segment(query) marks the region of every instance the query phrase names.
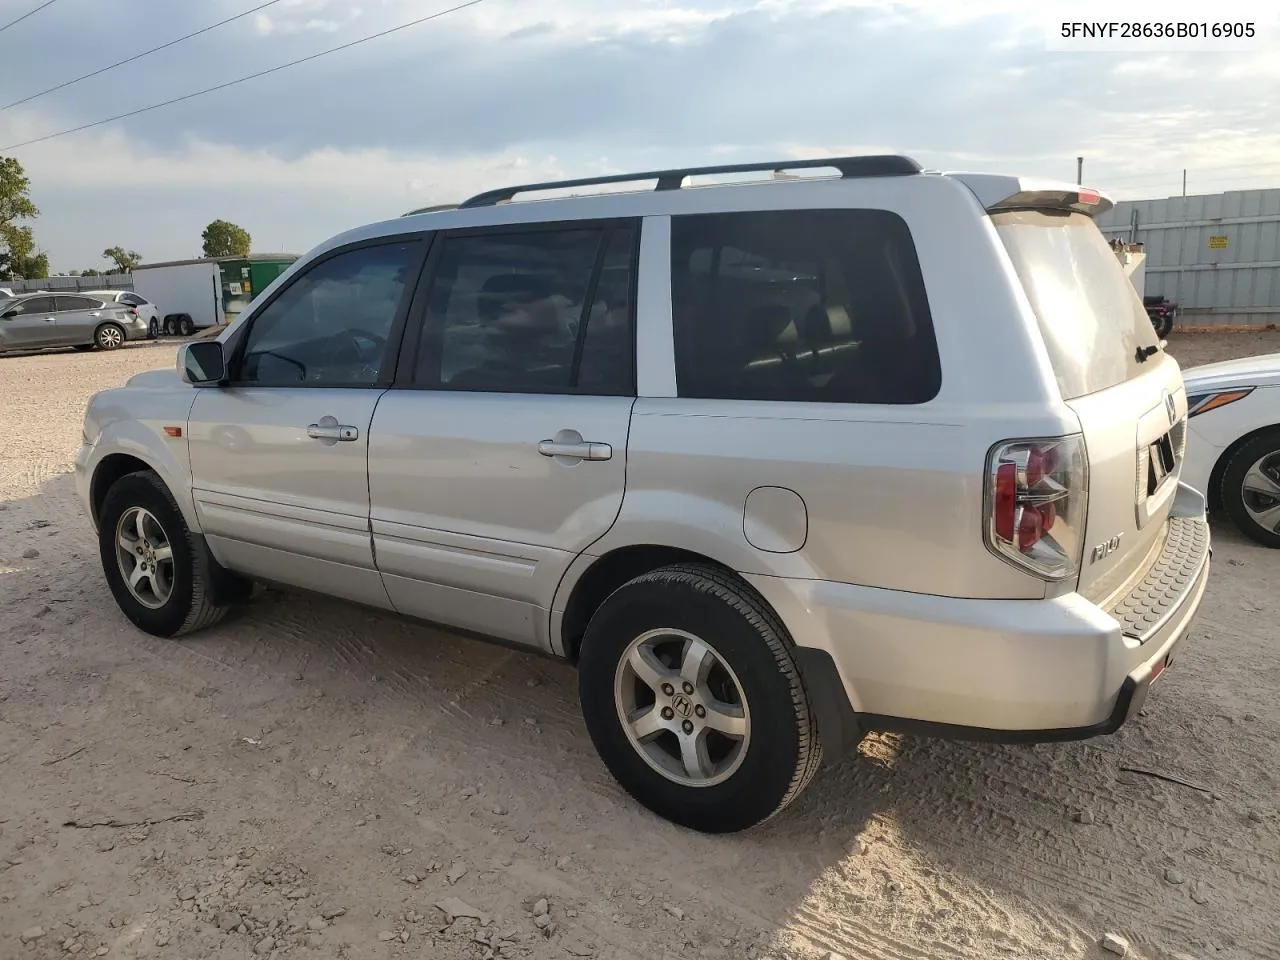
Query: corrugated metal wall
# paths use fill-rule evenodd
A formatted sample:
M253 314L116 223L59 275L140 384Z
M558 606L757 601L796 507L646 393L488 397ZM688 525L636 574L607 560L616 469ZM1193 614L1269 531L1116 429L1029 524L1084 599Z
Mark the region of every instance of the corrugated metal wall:
M1097 221L1108 239L1135 239L1145 245L1147 256L1145 294L1162 295L1180 304L1179 322L1196 325L1264 325L1280 323L1280 188L1150 200L1120 202ZM1131 233L1135 212L1137 219L1136 236Z
M133 280L131 274L115 274L85 277L56 276L48 278L7 282L1 284L17 293L40 291L60 292L74 292L90 290L133 290Z

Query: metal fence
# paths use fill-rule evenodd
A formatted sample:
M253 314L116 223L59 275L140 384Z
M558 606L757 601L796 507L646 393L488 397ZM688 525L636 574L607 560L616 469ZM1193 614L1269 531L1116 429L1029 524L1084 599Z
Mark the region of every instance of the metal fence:
M40 279L13 281L5 281L1 285L19 293L43 291L54 292L76 292L92 290L134 290L133 279L129 273L85 277L57 276Z
M1150 200L1121 202L1097 220L1107 238L1143 242L1147 254L1145 294L1163 296L1180 304L1180 322L1195 325L1263 326L1280 323L1280 188Z

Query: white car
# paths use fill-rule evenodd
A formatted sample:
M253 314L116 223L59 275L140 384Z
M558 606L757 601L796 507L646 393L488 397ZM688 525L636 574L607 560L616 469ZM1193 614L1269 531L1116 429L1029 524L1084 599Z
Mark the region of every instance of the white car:
M148 326L148 339L154 339L158 337L160 330L160 318L157 306L138 294L127 290L105 290L85 291L89 295L113 301L128 309L132 309L137 317L147 322Z
M1219 506L1243 533L1267 547L1280 548L1280 353L1193 367L1183 374L1188 395L1189 439L1182 481L1205 493L1211 505Z

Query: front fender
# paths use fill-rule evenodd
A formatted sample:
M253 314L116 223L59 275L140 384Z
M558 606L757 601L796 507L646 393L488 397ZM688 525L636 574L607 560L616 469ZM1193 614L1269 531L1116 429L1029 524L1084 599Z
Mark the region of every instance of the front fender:
M185 428L190 407L186 406L178 417L137 419L128 417L112 417L109 409L96 411L99 415L100 431L77 459L80 493L92 518L92 494L99 471L115 457L126 456L139 461L158 475L172 494L189 529L196 534L202 532L193 501L189 457ZM164 431L165 426L183 427L181 437L168 437ZM155 404L159 408L165 407L163 402Z

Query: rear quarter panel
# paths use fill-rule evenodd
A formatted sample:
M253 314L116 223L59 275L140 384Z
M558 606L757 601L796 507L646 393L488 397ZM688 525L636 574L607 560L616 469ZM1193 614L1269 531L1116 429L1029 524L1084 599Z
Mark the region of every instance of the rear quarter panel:
M690 191L689 212L837 207L887 209L901 215L911 231L922 270L943 371L941 391L931 402L913 406L785 403L678 399L672 362L669 217L646 217L640 269L638 375L642 395L635 406L628 450L627 493L616 525L589 551L595 556L631 544L663 544L699 552L744 573L841 581L896 590L964 597L1044 597L1046 584L1004 563L983 546L983 507L986 454L993 444L1011 437L1069 434L1079 430L1078 420L1060 399L1036 323L994 229L968 189L945 178L917 177L894 180L823 182L785 191ZM744 535L744 505L749 492L763 485L796 490L808 514L804 548L786 554L755 549Z

